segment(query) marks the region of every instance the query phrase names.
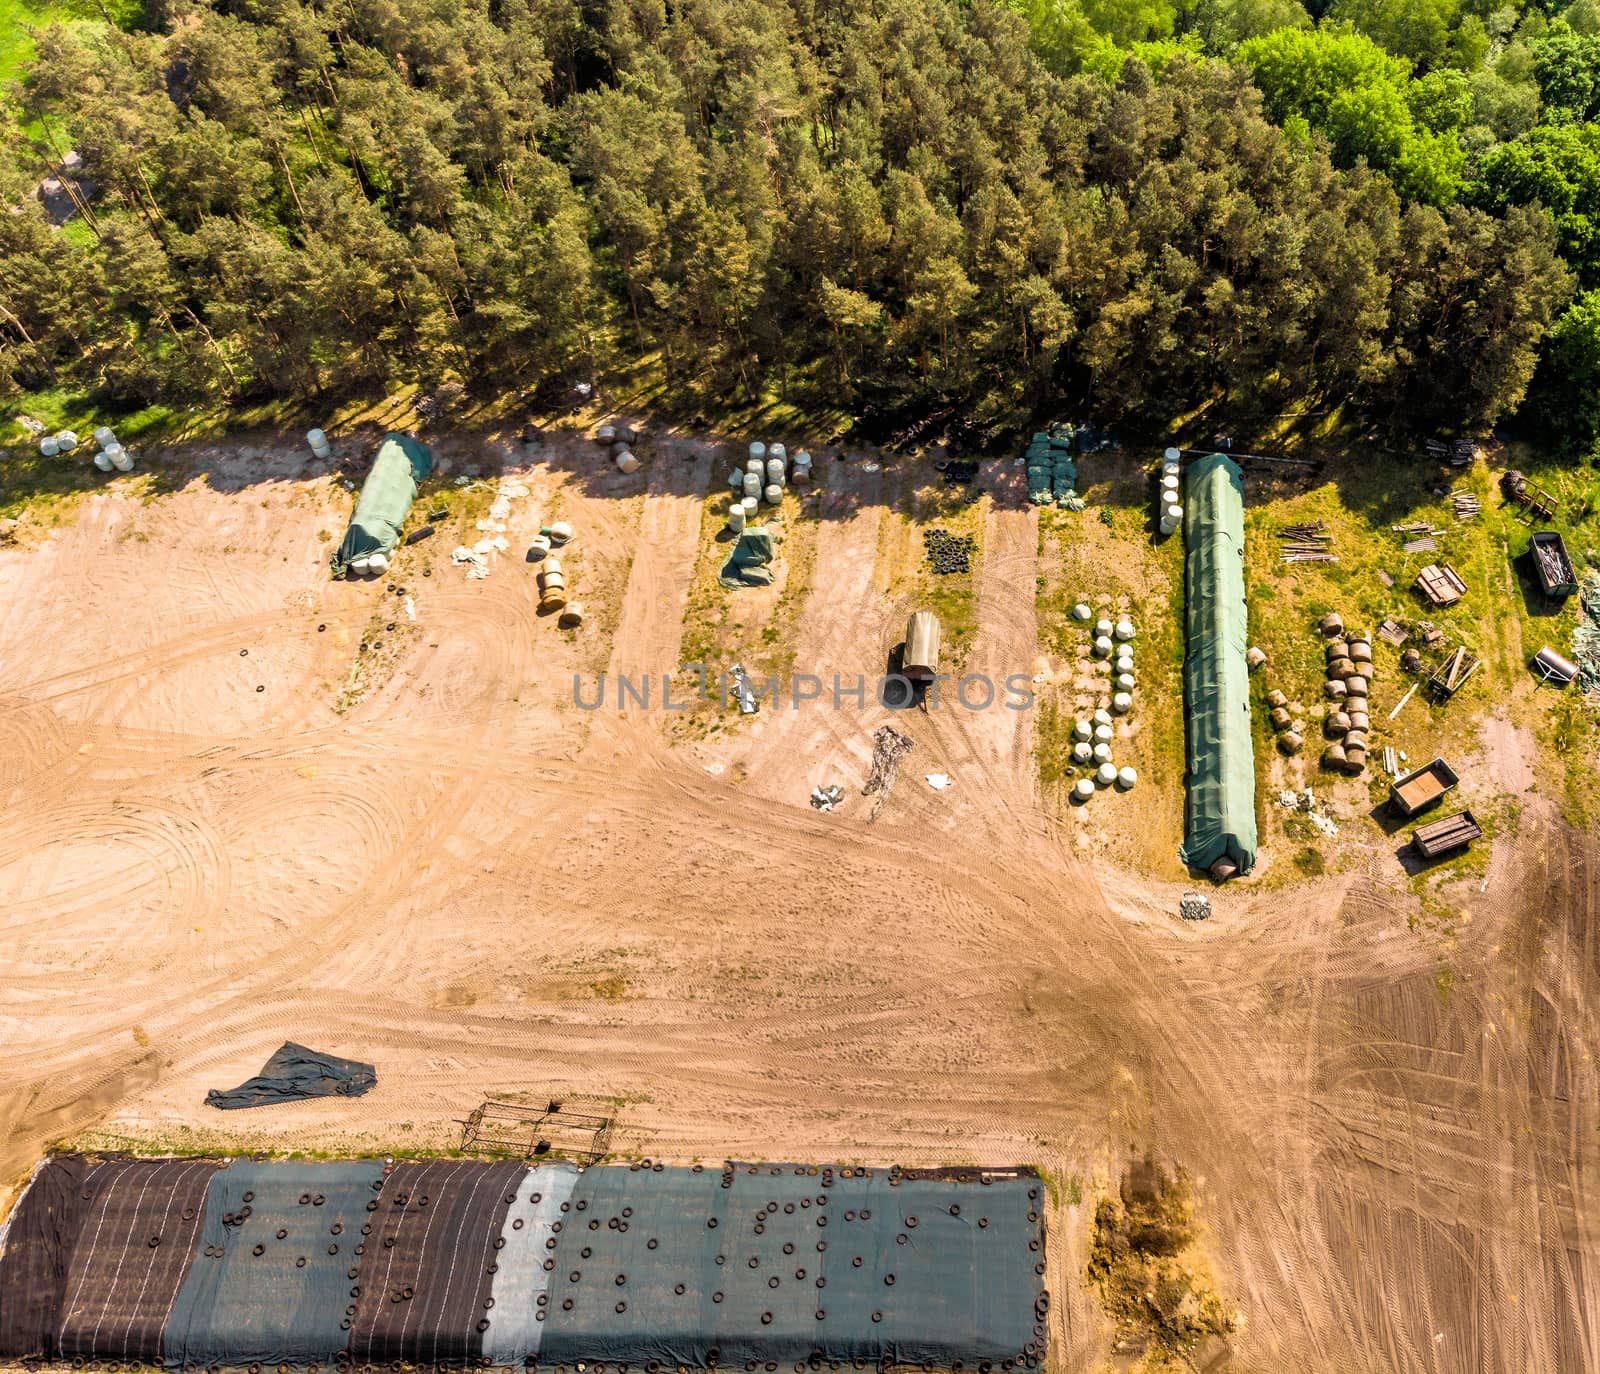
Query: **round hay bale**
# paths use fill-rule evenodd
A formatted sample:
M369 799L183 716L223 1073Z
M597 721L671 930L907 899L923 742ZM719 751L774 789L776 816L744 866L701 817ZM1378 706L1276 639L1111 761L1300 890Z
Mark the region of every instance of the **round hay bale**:
M1371 664L1373 660L1372 648L1370 644L1364 641L1351 641L1349 657L1358 664Z
M1112 698L1112 711L1118 714L1125 714L1131 709L1132 701L1131 694L1124 692L1118 692Z
M1094 632L1097 638L1102 637L1108 637L1112 634L1114 626L1112 621L1107 618L1102 618L1096 621Z
M1093 761L1098 764L1103 764L1109 762L1111 755L1111 748L1109 743L1102 741L1094 745L1091 752Z
M1368 712L1359 708L1353 704L1348 712L1351 730L1367 731L1370 727Z
M1292 730L1288 730L1278 736L1277 742L1280 751L1287 755L1295 755L1301 752L1304 742L1303 735L1299 732Z
M1329 661L1343 657L1348 657L1348 643L1343 637L1337 637L1328 641L1325 647L1326 656Z
M1235 862L1227 858L1223 858L1216 861L1208 871L1213 880L1220 882L1228 880L1237 874L1239 868Z
M607 424L599 427L595 437L598 444L611 445L617 439L617 431L614 425Z
M1086 765L1093 759L1093 750L1091 745L1086 742L1080 741L1074 745L1071 754L1073 761L1079 765Z
M1085 603L1080 602L1073 607L1072 615L1075 620L1082 622L1086 622L1091 618L1092 612L1089 606Z
M1112 723L1112 719L1108 711L1102 708L1093 713L1092 722L1095 726L1105 726L1109 727Z
M1100 636L1095 639L1093 646L1094 655L1099 658L1108 658L1112 652L1112 640L1106 636Z
M1284 692L1278 689L1272 689L1266 695L1267 704L1272 708L1283 708L1288 706L1288 700Z
M1367 643L1370 648L1371 640L1371 635L1363 629L1350 629L1345 632L1346 641L1351 643L1358 642L1362 642Z
M1135 627L1131 620L1125 618L1119 620L1114 627L1114 636L1119 641L1128 641L1134 639L1136 632Z
M557 624L562 628L575 628L582 624L584 616L584 611L581 603L570 602L562 610Z
M1096 782L1101 786L1109 786L1117 780L1118 772L1117 767L1112 763L1108 761L1099 765L1096 774Z
M1257 668L1267 662L1267 654L1257 646L1251 646L1247 651L1246 656L1247 666L1252 669Z
M546 588L542 596L539 605L540 610L544 612L558 611L567 605L567 595L565 590L560 588Z
M1285 707L1274 707L1269 714L1270 723L1275 731L1281 731L1287 729L1291 722L1291 715Z
M1324 730L1329 739L1337 739L1347 734L1350 728L1349 716L1344 711L1334 711L1326 718L1324 724Z
M1073 793L1074 800L1080 803L1087 800L1095 794L1095 786L1092 780L1084 778L1074 784Z
M1094 732L1095 741L1108 745L1114 736L1113 727L1108 724L1096 726Z
M1321 631L1324 637L1331 639L1342 634L1344 626L1342 618L1338 613L1330 613L1325 615L1321 623Z
M1346 761L1346 754L1342 745L1335 743L1329 745L1325 750L1323 756L1323 767L1333 769L1342 769Z
M1115 685L1120 692L1130 693L1136 688L1136 680L1132 672L1119 672L1115 680Z
M1343 701L1348 694L1345 682L1341 679L1328 679L1325 685L1325 695L1331 701Z
M1401 658L1401 665L1404 670L1414 674L1421 671L1422 659L1419 651L1413 648L1405 650Z
M1086 741L1091 739L1093 735L1093 727L1089 721L1079 719L1074 726L1074 738L1080 741Z
M1343 741L1348 755L1352 750L1359 749L1364 750L1368 748L1369 740L1368 731L1352 729L1347 732Z
M1117 786L1122 790L1127 790L1133 787L1137 781L1137 770L1130 766L1125 766L1119 770L1117 778Z
M1365 748L1348 748L1346 751L1345 770L1352 775L1361 773L1365 768L1367 752Z
M1328 668L1329 677L1347 678L1357 671L1353 660L1347 657L1341 657L1331 661Z
M1352 697L1366 697L1368 693L1368 679L1360 674L1353 674L1345 678L1346 693Z
M574 532L572 525L565 521L557 521L550 526L550 538L556 544L565 544L573 538Z

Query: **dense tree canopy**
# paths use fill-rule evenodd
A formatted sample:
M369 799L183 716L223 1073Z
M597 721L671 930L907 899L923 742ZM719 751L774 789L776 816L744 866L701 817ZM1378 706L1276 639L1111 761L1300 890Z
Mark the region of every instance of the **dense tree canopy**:
M1594 285L1585 238L1590 190L1583 62L1563 56L1577 30L1497 24L1495 61L1466 51L1490 19L1442 0L1431 8L1341 1L1320 28L1295 0L1018 0L882 0L873 6L799 0L161 0L146 31L44 29L6 129L0 190L19 213L0 216L0 389L72 384L124 400L311 395L406 377L525 388L568 383L647 355L658 359L675 402L693 405L773 388L856 403L958 398L985 405L1084 406L1102 416L1175 413L1203 402L1263 413L1315 396L1357 396L1419 422L1482 426L1518 404L1572 285L1557 245ZM28 190L70 146L82 152L92 188L65 228L52 227ZM1559 85L1572 118L1519 137ZM1506 90L1531 92L1534 116L1523 124Z

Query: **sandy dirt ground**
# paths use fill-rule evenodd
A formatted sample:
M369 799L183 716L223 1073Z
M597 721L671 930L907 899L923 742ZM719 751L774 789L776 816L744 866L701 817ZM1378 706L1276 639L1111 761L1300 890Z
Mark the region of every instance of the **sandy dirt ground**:
M1083 1274L1092 1201L1145 1149L1192 1173L1221 1290L1238 1312L1237 1367L1337 1372L1576 1371L1600 1368L1600 1220L1597 1073L1600 943L1595 838L1567 830L1541 795L1528 738L1491 721L1482 766L1524 804L1516 834L1497 841L1488 874L1449 894L1459 916L1447 938L1410 925L1416 906L1395 863L1286 892L1225 889L1202 926L1174 920L1177 890L1083 862L1037 798L1026 713L892 712L875 702L774 711L711 740L676 747L657 712L577 709L572 676L674 666L706 489L723 467L699 447L665 445L630 479L575 442L536 459L512 455L511 552L480 582L449 566L450 530L402 555L390 579L330 584L325 534L341 530L352 497L293 453L201 454L153 500L121 484L88 499L72 521L0 556L0 1179L13 1186L48 1143L71 1137L150 1148L359 1150L450 1147L467 1112L488 1096L601 1104L618 1117L617 1149L659 1158L1034 1163L1052 1178L1053 1364L1064 1371L1102 1368L1109 1330ZM821 675L881 672L904 608L882 606L882 475L843 467L827 476L812 585L797 622L796 664ZM1036 659L1037 524L1009 468L990 464L972 672L1028 672ZM243 1080L286 1038L377 1063L380 1084L368 1097L223 1115L202 1106L205 1089ZM552 517L580 531L568 562L590 618L574 633L543 617L517 542ZM862 796L873 728L891 721L918 743L878 818ZM848 799L833 815L805 805L817 782L840 781Z

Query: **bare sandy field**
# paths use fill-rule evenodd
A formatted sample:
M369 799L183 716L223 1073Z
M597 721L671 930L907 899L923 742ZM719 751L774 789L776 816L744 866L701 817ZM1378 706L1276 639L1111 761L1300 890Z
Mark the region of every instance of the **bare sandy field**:
M1416 904L1394 862L1293 889L1226 888L1201 926L1174 920L1177 892L1086 861L1038 797L1027 712L893 712L872 701L775 711L707 738L677 744L663 712L576 709L573 673L659 673L676 665L707 486L721 481L725 455L683 439L626 479L574 440L535 460L506 447L509 549L483 581L450 566L449 548L474 537L474 488L456 488L462 514L377 582L329 583L325 559L353 498L290 451L191 453L155 497L118 483L0 560L0 1181L12 1187L48 1143L72 1137L141 1147L343 1151L451 1146L468 1111L487 1096L602 1103L618 1117L617 1149L659 1158L1034 1163L1052 1178L1053 1362L1067 1372L1105 1367L1109 1327L1083 1275L1094 1197L1147 1149L1191 1172L1220 1289L1239 1314L1235 1367L1394 1374L1600 1369L1600 1214L1587 1193L1600 1162L1600 948L1595 837L1570 831L1543 797L1529 738L1492 720L1484 732L1483 783L1523 799L1517 833L1497 840L1488 874L1448 892L1458 915L1447 938L1413 926ZM826 471L813 573L796 621L795 665L820 675L878 675L905 619L892 596L882 474L839 463ZM972 672L1028 672L1037 657L1038 529L1009 466L987 465ZM377 1063L380 1086L366 1097L224 1115L203 1106L204 1090L242 1081L286 1038ZM554 517L579 529L568 565L590 618L574 633L539 615L525 537ZM876 822L861 794L875 727L890 722L918 745ZM846 787L833 815L805 805L813 784ZM944 794L922 781L936 770L957 779Z

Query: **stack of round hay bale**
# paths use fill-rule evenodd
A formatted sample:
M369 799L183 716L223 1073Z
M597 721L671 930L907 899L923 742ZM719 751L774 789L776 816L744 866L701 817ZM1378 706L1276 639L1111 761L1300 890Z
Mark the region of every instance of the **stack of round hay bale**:
M1275 688L1267 691L1266 700L1269 710L1269 720L1276 735L1279 750L1287 755L1299 754L1304 742L1304 724L1294 718L1289 700L1284 692Z
M1325 721L1325 732L1332 742L1324 754L1324 766L1354 774L1360 774L1365 768L1369 739L1368 695L1373 667L1372 641L1366 632L1354 630L1346 632L1341 617L1330 615L1324 619L1322 627L1325 637L1326 671L1325 694L1334 707Z
M552 555L544 558L539 576L540 596L539 610L547 613L562 610L568 603L565 575L561 561Z

